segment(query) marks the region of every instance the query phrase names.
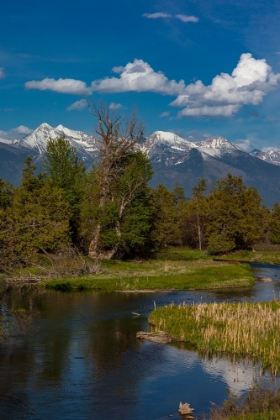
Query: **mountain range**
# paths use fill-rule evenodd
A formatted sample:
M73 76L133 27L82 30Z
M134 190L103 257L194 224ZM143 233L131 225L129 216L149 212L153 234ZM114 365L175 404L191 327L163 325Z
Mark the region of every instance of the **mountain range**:
M265 204L272 206L276 201L280 201L280 152L274 151L264 152L257 150L248 153L240 149L222 137L212 138L196 142L191 142L170 132L157 131L151 135L142 139L139 145L140 150L147 154L153 166L155 173L151 183L152 187L162 183L169 189L173 189L176 182L184 187L188 196L190 196L192 187L196 185L199 178L208 178L210 187L213 181L225 176L229 172L233 175L242 177L245 184L249 186L256 186ZM87 168L91 167L92 161L98 161L99 152L97 139L81 131L71 130L61 125L54 128L44 122L29 135L20 140L12 140L0 138L0 178L11 181L15 185L19 185L21 178L21 171L24 159L28 156L32 156L36 165L41 166L47 142L51 138L64 137L76 148L79 158L83 160Z

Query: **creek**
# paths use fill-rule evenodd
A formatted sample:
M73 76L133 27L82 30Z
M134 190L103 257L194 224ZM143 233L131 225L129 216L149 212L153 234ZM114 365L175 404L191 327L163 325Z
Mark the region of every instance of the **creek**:
M220 357L207 358L199 356L197 352L185 345L163 345L147 342L141 343L136 340L136 331L148 330L147 317L154 307L169 304L231 301L269 301L280 295L280 266L271 266L263 264L251 264L257 276L273 278L273 283L257 282L252 288L219 292L198 292L192 291L156 293L93 293L89 292L67 293L33 290L9 293L1 310L19 307L24 308L33 314L32 327L0 343L0 420L7 420L75 420L162 420L172 415L173 420L180 418L177 412L180 401L190 403L197 415L209 412L213 403L220 405L228 395L227 388L239 395L247 391L255 381L269 386L278 385L279 379L272 378L257 365L248 360L232 360Z

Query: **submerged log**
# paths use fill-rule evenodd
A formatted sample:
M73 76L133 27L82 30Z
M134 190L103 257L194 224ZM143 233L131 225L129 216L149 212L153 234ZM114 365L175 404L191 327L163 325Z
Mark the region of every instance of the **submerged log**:
M136 338L142 341L146 340L152 342L164 344L172 342L172 337L167 333L162 331L152 332L148 332L140 331L136 333Z
M192 415L194 411L194 409L189 406L191 405L187 403L183 404L180 402L179 406L179 410L178 411L181 416L184 416L185 419L194 419L194 417Z

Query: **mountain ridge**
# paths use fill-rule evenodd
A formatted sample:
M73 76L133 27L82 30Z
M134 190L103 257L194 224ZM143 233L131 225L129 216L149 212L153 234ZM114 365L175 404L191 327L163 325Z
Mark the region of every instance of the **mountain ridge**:
M211 182L223 177L230 171L233 175L241 175L245 183L257 188L265 203L272 206L275 201L280 201L279 183L280 177L280 151L279 155L279 163L273 163L272 159L265 158L264 152L257 153L256 151L249 153L242 150L223 137L210 138L199 141L191 142L171 132L157 131L143 139L138 146L140 150L147 154L153 166L155 173L150 185L155 186L162 182L169 189L173 189L176 182L185 188L187 195L191 195L192 189L197 183L199 178L206 178ZM79 158L83 160L88 169L99 157L98 140L82 131L71 130L60 124L55 128L44 122L30 134L19 140L0 139L0 177L7 179L16 185L20 183L22 166L24 158L31 154L36 165L41 166L47 143L50 138L65 137L76 149Z

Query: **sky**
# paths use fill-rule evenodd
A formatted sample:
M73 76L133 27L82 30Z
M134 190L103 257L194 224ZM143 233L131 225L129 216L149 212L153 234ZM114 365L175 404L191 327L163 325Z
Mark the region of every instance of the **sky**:
M113 0L68 2L61 0L43 2L32 0L1 0L0 5L0 137L13 139L25 136L44 122L54 127L61 124L68 128L94 134L96 123L88 108L88 104L105 102L112 112L124 115L136 110L140 119L144 122L146 136L157 130L173 132L188 140L195 141L210 137L222 136L245 150L280 148L280 0Z

